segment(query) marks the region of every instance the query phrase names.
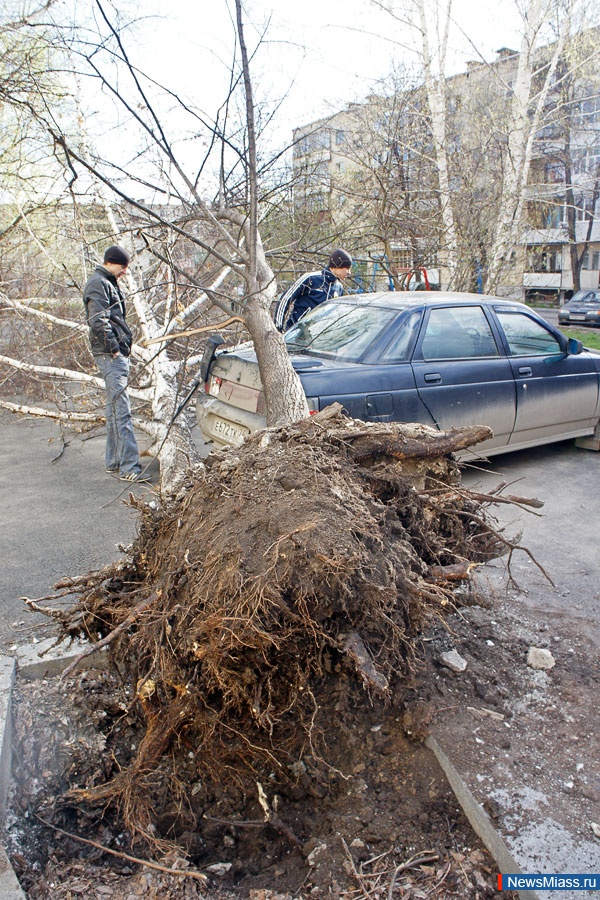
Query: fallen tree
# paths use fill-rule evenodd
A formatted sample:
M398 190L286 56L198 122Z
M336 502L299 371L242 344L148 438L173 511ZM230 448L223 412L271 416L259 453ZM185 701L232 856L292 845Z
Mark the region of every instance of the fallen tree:
M212 453L205 477L161 507L142 504L139 534L127 559L56 587L79 596L73 609L46 611L61 621L61 636L85 636L93 647L108 647L113 665L130 689L129 715L136 714L139 740L130 761L108 762L106 779L72 788L64 801L94 808L116 807L131 836L164 851L167 836L156 830L158 795L190 799L191 785L201 783L193 803L198 820L203 817L211 784L234 792L239 814L249 797L259 797L266 819L292 839L271 798L298 783L307 765L327 772L333 765L332 747L339 738L338 726L352 710L372 704L401 703L403 686L419 661L419 639L425 627L454 607L456 588L468 582L471 569L509 547L486 510L496 497L469 493L461 484L459 465L451 453L490 437L486 427L441 433L422 425L370 425L345 418L336 406L290 426L255 433L240 448Z

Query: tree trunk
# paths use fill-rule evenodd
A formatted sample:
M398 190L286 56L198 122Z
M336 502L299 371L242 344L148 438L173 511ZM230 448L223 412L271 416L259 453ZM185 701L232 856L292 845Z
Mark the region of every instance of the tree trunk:
M171 386L161 379L163 390L156 392L152 406L154 443L149 452L157 457L160 465L161 481L161 488L168 493L175 493L191 471L199 472L202 467L201 457L184 416L180 414L174 418L178 406L183 398L177 399Z
M248 305L245 314L246 324L254 343L265 397L267 426L287 425L307 416L309 412L305 394L298 376L290 363L283 336L276 328L266 304L255 302Z
M449 6L445 18L442 39L437 51L438 59L438 71L434 73L428 34L428 22L431 15L431 9L425 7L425 0L418 0L418 10L422 42L422 56L425 78L425 83L430 114L435 157L438 173L440 211L444 228L445 262L450 274L448 287L455 290L458 270L458 242L453 207L452 209L448 158L446 148L446 89L445 62L448 38L449 14Z
M491 244L494 249L491 259L484 287L486 294L495 292L505 270L509 266L512 252L520 241L527 184L533 151L534 141L539 128L546 101L569 28L569 17L564 18L550 58L547 62L543 84L533 97L533 82L540 31L548 15L548 9L542 5L542 0L530 0L524 16L525 28L522 40L512 102L512 114L507 137L507 148L505 172L495 234Z

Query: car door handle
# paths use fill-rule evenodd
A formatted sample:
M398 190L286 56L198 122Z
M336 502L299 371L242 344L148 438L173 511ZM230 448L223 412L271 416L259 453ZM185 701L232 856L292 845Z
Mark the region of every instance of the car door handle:
M527 366L523 366L518 368L518 372L519 376L524 377L531 377L533 373L531 367Z
M427 383L442 383L442 377L440 373L428 373L424 375L424 381Z

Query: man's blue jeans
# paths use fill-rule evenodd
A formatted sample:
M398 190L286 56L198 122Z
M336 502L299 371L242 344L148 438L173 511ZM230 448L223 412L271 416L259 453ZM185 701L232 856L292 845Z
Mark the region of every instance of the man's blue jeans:
M129 371L129 359L121 355L114 357L109 354L99 354L94 356L95 361L104 378L106 391L106 449L105 453L106 469L112 471L119 471L121 475L141 472L138 447L133 428L130 403L127 391Z

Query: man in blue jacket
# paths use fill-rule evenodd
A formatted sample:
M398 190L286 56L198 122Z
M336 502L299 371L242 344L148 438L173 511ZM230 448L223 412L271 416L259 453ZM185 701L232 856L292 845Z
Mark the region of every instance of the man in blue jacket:
M331 255L327 266L319 271L305 273L283 294L277 304L274 317L277 329L282 332L286 331L293 325L307 312L328 299L342 295L344 291L342 282L350 273L352 265L352 257L344 249L335 249Z
M149 481L142 474L138 447L133 427L130 403L127 391L129 372L129 359L132 343L132 334L125 320L125 303L117 281L126 273L130 259L128 254L121 246L113 245L105 251L103 264L97 266L85 285L83 296L92 354L96 363L104 378L106 391L106 471L130 482Z

